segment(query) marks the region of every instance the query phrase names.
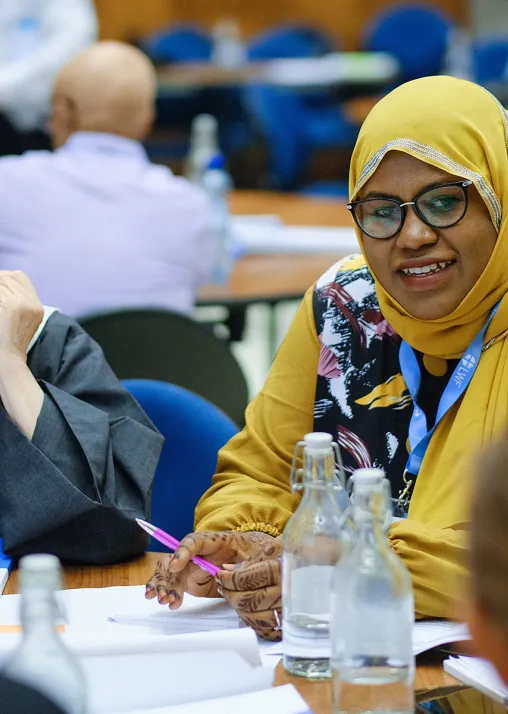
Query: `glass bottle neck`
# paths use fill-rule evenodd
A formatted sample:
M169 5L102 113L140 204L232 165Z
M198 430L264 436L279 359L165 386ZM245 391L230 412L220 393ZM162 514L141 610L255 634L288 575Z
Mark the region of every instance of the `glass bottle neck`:
M57 638L56 628L59 618L59 607L54 592L47 589L31 589L23 594L21 608L21 617L24 638L39 636Z
M336 485L335 464L334 456L331 448L328 453L317 455L306 452L304 459L304 488L315 485L330 486Z
M354 508L354 521L357 547L361 548L366 547L372 547L385 549L389 547L389 543L386 535L384 519L377 518L372 514L360 509Z

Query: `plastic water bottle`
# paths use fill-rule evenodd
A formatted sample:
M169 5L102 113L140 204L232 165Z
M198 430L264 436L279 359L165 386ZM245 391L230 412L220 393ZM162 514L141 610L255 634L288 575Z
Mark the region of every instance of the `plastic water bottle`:
M218 141L218 124L217 120L213 115L207 114L200 114L194 118L191 126L190 143L189 151L186 158L185 165L184 174L191 182L201 185L204 174L209 166L210 162L220 151Z
M289 673L310 679L329 678L331 674L330 663L331 646L330 637L331 593L334 568L344 549L344 502L340 500L345 494L342 481L342 463L339 450L328 433L317 433L306 434L303 442L297 443L290 479L293 490L304 490L301 503L287 524L283 534L283 577L282 598L284 667ZM303 469L297 469L299 454L303 447Z
M5 666L5 674L13 679L37 689L56 704L67 714L85 714L87 710L85 680L76 656L66 647L56 629L61 616L55 593L62 588L62 579L60 563L56 556L39 554L23 557L20 561L20 588L22 596L21 615L23 630L22 641Z
M232 185L231 179L226 169L224 156L218 152L211 160L202 180L202 185L209 198L211 210L211 231L213 243L213 257L211 274L210 278L212 282L222 284L227 282L232 271L233 263L230 214L228 200Z
M370 469L356 472L354 482L353 514L356 531L354 546L338 563L335 569L333 588L332 635L333 709L335 714L412 714L414 710L414 658L412 652L412 630L414 618L413 592L410 577L404 565L391 549L386 534L387 508L388 503L386 483L381 472Z
M217 65L225 69L234 69L244 64L247 58L247 53L246 48L242 40L239 26L236 21L224 19L217 22L213 28L212 33L214 42L212 52L212 62Z

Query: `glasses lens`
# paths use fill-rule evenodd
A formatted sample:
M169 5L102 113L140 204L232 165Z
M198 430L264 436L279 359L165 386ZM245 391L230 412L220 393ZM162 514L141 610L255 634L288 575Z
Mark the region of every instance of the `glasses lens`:
M456 223L464 216L467 207L465 191L461 186L445 186L431 190L420 196L416 202L416 206L426 221L432 225L438 227L446 227Z
M356 204L355 211L355 215L358 223L362 231L368 235L374 238L384 239L392 237L399 229L401 221L401 208L397 202L389 199L367 199Z

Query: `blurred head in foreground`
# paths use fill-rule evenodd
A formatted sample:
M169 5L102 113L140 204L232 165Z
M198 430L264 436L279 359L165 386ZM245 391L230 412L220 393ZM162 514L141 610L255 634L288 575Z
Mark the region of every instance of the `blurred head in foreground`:
M478 654L490 660L496 667L503 680L508 684L508 441L489 448L482 458L477 479L478 486L473 508L471 543L471 581L472 596L469 611L469 626L474 639Z
M156 75L152 63L141 51L125 43L109 41L96 43L73 59L61 70L54 83L50 124L50 130L53 146L57 148L63 145L72 134L78 131L100 132L113 134L141 141L149 131L153 123L156 88Z

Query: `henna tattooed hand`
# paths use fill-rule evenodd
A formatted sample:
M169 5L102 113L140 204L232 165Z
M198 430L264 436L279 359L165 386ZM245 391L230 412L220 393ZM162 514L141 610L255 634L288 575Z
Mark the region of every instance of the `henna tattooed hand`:
M276 629L278 624L274 611L275 609L281 622L281 568L282 540L279 536L255 555L236 566L228 567L220 571L217 577L223 597L233 606L242 620L254 630L261 637L268 640L280 640L282 635L280 629Z
M201 597L220 597L215 579L191 561L192 556L200 555L216 565L239 563L254 556L274 542L274 538L264 533L252 532L243 533L235 532L195 532L183 538L177 551L163 562L159 561L153 574L146 584L145 598L150 599L157 597L160 604L167 605L173 610L179 609L185 592Z

